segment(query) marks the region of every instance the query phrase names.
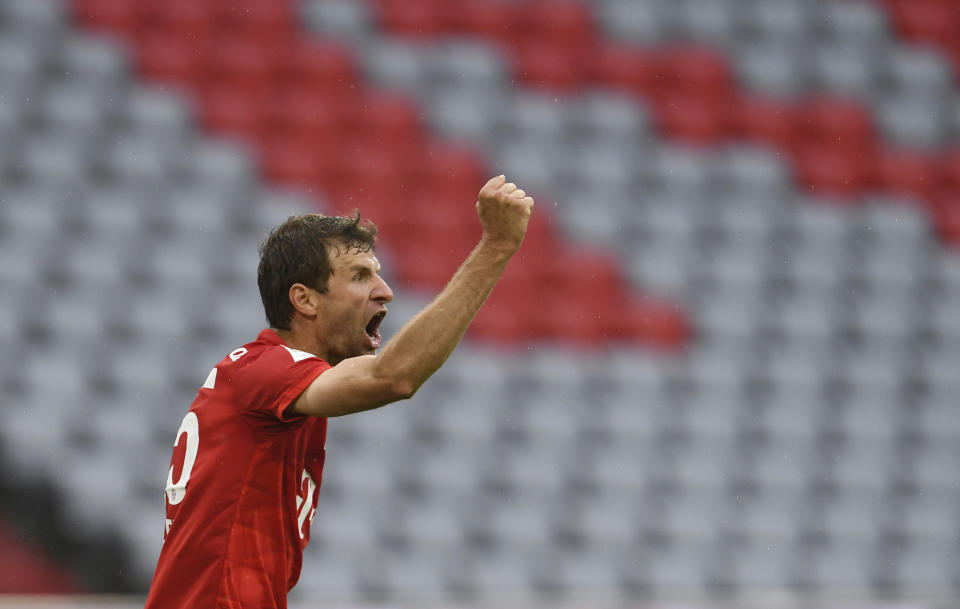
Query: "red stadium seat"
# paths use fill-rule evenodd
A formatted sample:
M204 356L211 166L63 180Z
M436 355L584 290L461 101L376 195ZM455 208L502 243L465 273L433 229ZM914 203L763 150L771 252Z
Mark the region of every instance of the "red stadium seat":
M216 12L213 4L194 0L166 0L162 2L144 3L143 14L140 26L143 30L159 31L167 33L174 32L197 39L202 40L208 32L212 31L216 22Z
M544 264L561 250L561 241L554 220L546 211L549 202L542 199L534 193L534 197L537 202L537 213L533 214L529 223L527 232L525 236L521 252L522 256L531 260L538 264Z
M361 139L339 149L343 159L342 165L345 172L344 181L351 188L356 189L369 182L401 185L411 177L409 167L412 163L411 157L417 153L415 147L402 144L395 144L377 139ZM398 191L394 196L400 196Z
M941 187L949 191L960 193L960 149L956 149L945 154L942 162L941 171L941 175L943 182Z
M558 251L547 264L540 265L538 276L538 289L549 290L555 288L562 292L578 287L590 286L585 291L594 297L600 294L613 295L619 288L621 281L616 269L616 264L613 259L600 253L576 247Z
M727 60L719 53L705 49L693 47L681 47L666 50L663 68L664 73L663 86L673 91L695 96L714 98L726 98L731 95L733 88L733 76Z
M534 303L542 303L534 316L530 315L527 327L532 338L540 340L560 340L573 343L583 348L604 343L602 321L596 312L594 299L581 292L574 292L562 300L539 293Z
M458 256L462 253L459 248L454 252L445 251L425 239L413 239L407 236L401 245L394 250L394 258L397 267L395 274L403 284L409 284L439 289L445 285L460 262L463 258ZM395 241L391 235L391 242Z
M617 89L635 94L651 94L658 86L663 74L663 56L655 51L640 50L620 45L606 45L596 48L587 64L587 76L590 81L605 84Z
M534 0L530 2L518 4L514 13L519 29L524 35L520 40L531 39L563 45L582 54L593 45L595 30L590 9L584 3L570 0Z
M893 11L895 21L899 34L908 40L916 42L930 42L943 46L948 46L955 43L960 32L960 11L957 4L951 0L913 0L908 3L898 2L888 3L889 9Z
M271 39L278 45L289 41L291 34L297 32L299 25L296 20L293 0L230 0L216 4L218 24L223 30L242 37L261 40Z
M331 93L324 88L303 88L295 86L278 88L267 110L267 122L265 129L268 135L277 135L288 134L294 137L312 137L319 145L339 145L335 142L342 142L347 132L345 124L351 108L360 103L356 93L339 91Z
M120 35L133 33L139 25L141 12L137 3L126 0L73 0L73 13L80 22L90 27Z
M584 62L585 54L583 49L547 38L543 39L533 38L517 45L512 54L514 78L530 86L557 91L569 91L580 86L584 76Z
M844 100L828 99L818 99L805 104L801 110L800 137L806 142L844 150L852 154L860 154L875 145L876 136L867 109L858 103Z
M807 189L816 194L825 194L850 200L862 193L867 182L869 165L867 158L850 154L844 150L814 145L803 145L798 149L796 167L798 185L802 190Z
M419 183L431 185L431 188L444 193L449 193L475 201L481 186L491 177L483 159L476 149L468 146L434 139L426 145L423 152L412 169Z
M678 352L690 339L691 331L681 310L675 304L651 299L644 299L626 303L625 314L615 322L615 326L608 331L617 336L622 336L628 341L638 341L669 352Z
M276 78L286 64L292 52L288 44L274 45L271 40L259 43L244 36L231 34L221 34L210 39L204 47L204 67L209 78L223 78L236 82L247 81L251 83L265 83Z
M657 108L659 125L664 132L676 138L687 142L701 144L712 144L727 136L730 131L730 103L726 97L701 96L688 93L674 93L663 97Z
M917 204L927 207L931 205L939 190L940 183L937 164L934 160L925 155L898 150L888 150L878 152L875 167L875 178L877 187L884 191L913 197Z
M360 211L363 217L371 219L376 223L397 213L397 206L403 203L398 196L398 192L403 192L400 186L386 177L380 177L368 176L361 181L349 184L341 182L325 185L323 191L328 203L327 209L338 214L351 214L356 210Z
M421 138L422 128L419 109L415 103L404 95L386 91L372 90L364 93L348 119L348 128L357 137L378 141L410 143L418 142Z
M325 169L322 154L327 148L310 135L292 132L279 135L274 138L267 138L262 144L261 165L266 176L273 182L286 186L293 186L307 188L319 188L323 185Z
M248 83L239 84L228 81L214 81L201 89L200 105L202 121L205 127L217 133L237 136L251 142L259 139L266 124L267 110L271 101L272 93L268 87L244 86Z
M946 243L956 248L960 248L960 191L942 192L937 198L934 206L935 210L934 223L939 237Z
M439 0L381 0L375 4L377 18L382 28L392 33L406 36L427 38L436 36L450 28L450 4Z
M494 1L486 0L464 0L457 4L456 10L451 13L451 24L454 31L493 41L507 47L513 43L514 32L519 30L512 9L513 5L506 1L498 0Z
M530 337L530 330L526 325L526 316L517 314L516 302L523 302L514 294L508 291L510 286L506 282L500 281L470 326L469 335L490 343L505 345L515 344L519 341L528 341Z
M282 67L281 77L289 86L304 89L331 88L347 89L357 83L358 73L352 52L348 48L333 42L308 40L304 39L296 42L293 50Z
M189 86L199 86L204 80L202 45L195 41L178 39L162 32L156 32L145 36L137 41L138 51L138 61L140 69L149 78L168 83L174 83Z
M753 98L746 98L735 104L732 120L732 128L734 132L749 140L769 144L781 150L789 152L798 144L799 123L798 112L796 107L788 103L776 100Z
M617 272L614 261L604 255L579 249L561 251L537 266L535 288L537 300L544 303L545 314L540 313L530 323L535 334L543 338L552 337L563 337L584 345L601 343L605 340L604 329L609 317L622 313L622 303L625 299L623 292L623 283Z

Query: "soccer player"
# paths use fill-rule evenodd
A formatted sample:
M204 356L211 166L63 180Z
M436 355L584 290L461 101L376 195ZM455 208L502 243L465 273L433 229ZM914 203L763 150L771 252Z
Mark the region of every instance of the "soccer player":
M164 542L145 609L285 609L287 593L299 579L303 549L308 542L323 467L327 417L351 414L409 398L448 358L524 238L534 201L500 175L488 181L480 191L476 205L483 231L482 238L435 300L401 328L381 352L379 327L394 294L379 274L380 266L374 254L375 228L354 217L294 216L273 230L261 245L258 282L269 326L256 340L232 351L211 370L179 428L166 484L166 521Z

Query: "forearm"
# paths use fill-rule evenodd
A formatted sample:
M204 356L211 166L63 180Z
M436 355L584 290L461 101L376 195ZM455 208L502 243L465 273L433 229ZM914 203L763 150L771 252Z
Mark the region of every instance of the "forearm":
M409 389L410 396L440 367L453 351L506 267L513 251L481 241L468 257L434 301L410 320L384 348L376 359L376 374L392 378L401 386Z

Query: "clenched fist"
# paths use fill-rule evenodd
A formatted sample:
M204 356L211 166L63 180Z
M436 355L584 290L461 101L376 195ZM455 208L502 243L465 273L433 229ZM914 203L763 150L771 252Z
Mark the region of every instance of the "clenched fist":
M477 209L483 229L483 238L487 243L513 251L519 248L523 240L534 204L534 200L512 182L507 182L505 176L501 175L489 180L478 193Z

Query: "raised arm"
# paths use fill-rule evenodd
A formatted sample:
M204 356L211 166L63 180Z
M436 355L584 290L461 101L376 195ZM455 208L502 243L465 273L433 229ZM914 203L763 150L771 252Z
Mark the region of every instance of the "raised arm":
M383 349L381 353L346 359L316 378L293 403L295 412L315 416L338 416L371 409L412 396L419 388L446 360L458 343L524 238L534 201L502 175L489 180L479 192L477 210L483 229L482 238L434 301L411 319Z

